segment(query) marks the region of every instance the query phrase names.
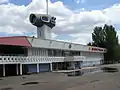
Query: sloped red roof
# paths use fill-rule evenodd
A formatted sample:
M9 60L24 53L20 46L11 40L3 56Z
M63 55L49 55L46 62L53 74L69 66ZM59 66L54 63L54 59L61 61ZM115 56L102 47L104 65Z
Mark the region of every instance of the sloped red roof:
M20 46L31 47L31 45L28 40L26 36L13 36L11 37L0 37L0 45L11 45Z

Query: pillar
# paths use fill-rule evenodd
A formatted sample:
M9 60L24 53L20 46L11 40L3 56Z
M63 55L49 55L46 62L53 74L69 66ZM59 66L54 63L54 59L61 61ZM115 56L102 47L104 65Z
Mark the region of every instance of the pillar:
M39 63L37 63L37 73L39 73Z
M22 64L20 64L20 75L22 75Z
M3 76L5 76L5 64L3 64Z
M71 66L74 70L75 68L75 62L71 62Z
M19 73L18 64L16 64L16 73L18 76Z
M56 63L57 65L57 71L58 69L58 62Z
M50 63L50 69L52 73L53 70L52 63Z

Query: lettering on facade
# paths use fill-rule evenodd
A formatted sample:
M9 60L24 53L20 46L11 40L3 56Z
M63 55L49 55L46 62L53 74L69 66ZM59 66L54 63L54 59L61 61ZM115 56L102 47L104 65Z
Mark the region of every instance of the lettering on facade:
M105 50L100 48L94 47L89 47L89 51L97 51L104 52Z

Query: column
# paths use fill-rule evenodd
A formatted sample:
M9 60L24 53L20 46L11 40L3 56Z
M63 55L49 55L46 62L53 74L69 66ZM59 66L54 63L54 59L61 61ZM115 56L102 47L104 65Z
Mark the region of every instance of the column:
M58 62L56 63L57 65L57 71L58 69Z
M28 56L32 56L32 50L34 49L28 48Z
M5 76L5 64L3 64L3 76Z
M41 56L43 56L43 49L41 49Z
M39 49L39 56L42 56L41 51L43 50Z
M43 48L43 56L45 56L45 50Z
M37 73L39 73L39 63L37 63Z
M52 65L52 61L50 64L50 69L52 73L53 70Z
M22 64L20 64L20 75L22 75Z
M16 64L16 73L18 76L19 73L18 64Z

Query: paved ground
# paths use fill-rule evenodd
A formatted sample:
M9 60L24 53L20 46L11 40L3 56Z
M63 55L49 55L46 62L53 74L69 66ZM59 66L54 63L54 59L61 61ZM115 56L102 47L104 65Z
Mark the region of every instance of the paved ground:
M0 78L0 90L120 90L120 65L116 65L118 66L111 66L113 67L117 67L119 70L119 72L111 73L105 72L101 72L93 74L81 76L68 77L68 76L62 73L42 73L34 75L18 76L8 77ZM38 82L37 84L27 85L21 85L24 84L27 82Z

